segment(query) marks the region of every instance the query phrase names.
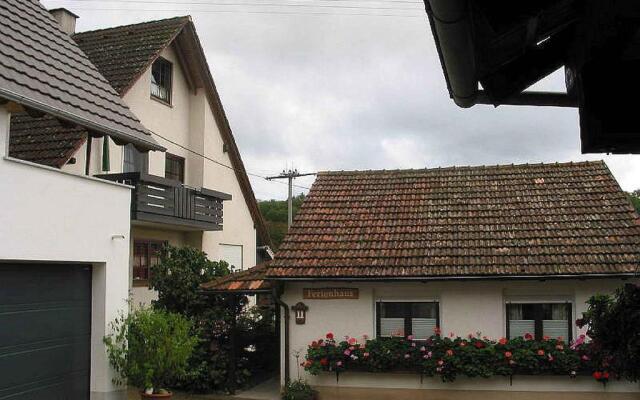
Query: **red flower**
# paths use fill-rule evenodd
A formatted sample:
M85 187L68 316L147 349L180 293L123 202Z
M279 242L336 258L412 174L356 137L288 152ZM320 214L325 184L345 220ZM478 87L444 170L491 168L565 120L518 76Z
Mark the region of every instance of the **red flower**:
M318 347L318 342L314 341L311 343L311 347L315 347L314 348Z
M334 334L332 332L328 332L326 335L326 338L330 340L334 339Z
M550 337L545 335L544 337L543 335L543 341L549 341L550 339Z
M604 380L608 380L610 375L609 374L606 370L604 373L603 371L602 377Z
M323 366L327 366L329 363L328 359L327 358L323 358L320 360L320 364Z
M485 347L485 344L484 343L480 341L476 341L474 344L474 345L477 349L481 349Z
M537 355L540 356L544 356L545 354L544 350L540 349L537 351Z
M464 347L466 346L466 342L462 341L460 343L459 341L459 345L460 347Z
M512 353L508 351L507 350L504 354L505 358L506 358L508 359L512 357Z
M526 340L533 340L533 335L530 333L525 333L524 338Z
M506 345L508 343L508 339L503 337L500 339L499 339L498 343L501 345Z
M603 376L602 372L598 371L594 371L592 375L594 379L599 381L601 380Z

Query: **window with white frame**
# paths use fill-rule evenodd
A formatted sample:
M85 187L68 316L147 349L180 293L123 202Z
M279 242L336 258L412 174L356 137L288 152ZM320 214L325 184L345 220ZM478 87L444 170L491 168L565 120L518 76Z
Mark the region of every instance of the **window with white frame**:
M225 261L229 264L229 268L233 271L238 271L243 270L243 245L221 244L221 260Z
M411 335L416 340L424 340L432 336L439 325L439 307L438 302L432 301L389 301L381 300L376 302L376 331L378 337L405 337Z
M536 340L541 340L545 337L556 338L561 337L565 340L570 340L572 333L572 304L569 302L524 302L515 301L506 303L506 330L508 339L525 336L527 333L532 335Z

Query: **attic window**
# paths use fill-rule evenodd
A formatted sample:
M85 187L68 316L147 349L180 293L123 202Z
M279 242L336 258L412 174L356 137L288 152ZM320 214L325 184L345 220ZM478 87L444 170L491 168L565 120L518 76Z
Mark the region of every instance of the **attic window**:
M167 103L171 104L172 80L172 64L164 58L159 58L152 64L151 93L152 97Z

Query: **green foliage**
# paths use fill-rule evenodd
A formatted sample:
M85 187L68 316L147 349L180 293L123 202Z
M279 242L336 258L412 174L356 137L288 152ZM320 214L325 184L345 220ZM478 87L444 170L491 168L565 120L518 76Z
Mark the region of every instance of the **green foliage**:
M277 250L287 232L288 206L286 200L268 200L268 201L259 201L259 208L265 220L274 246L274 250ZM292 199L293 213L294 218L297 213L305 198L305 196L302 192L300 195L296 196Z
M196 392L225 391L232 382L237 387L246 386L254 372L262 368L274 369L273 361L278 355L277 350L273 350L276 345L274 318L269 310L244 310L247 300L245 296L238 299L203 295L199 288L201 284L230 273L227 264L223 262L218 263L208 260L205 253L192 248L166 247L163 252L160 264L152 268L151 279L151 286L158 291L158 300L153 303L155 308L179 313L187 317L193 322L192 335L200 340L189 362L188 373L172 383L174 387ZM231 350L230 329L232 321L239 314L236 324L237 338L236 348L237 364L235 376L230 376L228 369Z
M560 338L546 338L541 341L535 341L529 334L524 338L492 340L482 337L454 338L435 335L425 341L416 341L409 338L387 338L369 339L365 338L361 341L351 338L338 342L334 340L332 334L328 334L326 338L311 343L307 350L306 360L301 364L310 374L317 374L323 371L341 372L350 370L376 372L403 371L411 371L432 377L437 375L445 382L452 382L459 376L488 378L494 376L508 376L516 374L549 374L575 376L579 373L589 373L600 370L592 354L591 346L583 342L569 346ZM597 380L603 380L602 375Z
M209 304L207 298L199 293L199 285L230 273L227 262L214 262L208 259L206 253L191 247L179 247L166 246L162 251L160 263L151 268L150 286L158 292L158 299L154 304L157 308L182 314L190 318L196 317L208 312Z
M114 333L103 338L106 347L109 360L117 374L113 382L120 385L126 382L141 389L154 388L155 393L166 388L168 384L186 374L187 362L198 342L197 338L191 335L191 324L189 320L178 314L148 309L139 309L126 316L122 314L110 324Z
M640 213L640 189L628 193L629 198L637 212Z
M594 346L599 349L599 362L603 367L617 372L620 377L633 381L640 381L640 285L634 284L627 284L622 288L617 290L614 296L601 295L593 296L588 302L588 310L583 314L583 318L575 322L580 326L588 326L587 335L592 338Z
M316 398L316 393L313 389L306 381L298 379L287 383L282 394L282 400L311 400Z

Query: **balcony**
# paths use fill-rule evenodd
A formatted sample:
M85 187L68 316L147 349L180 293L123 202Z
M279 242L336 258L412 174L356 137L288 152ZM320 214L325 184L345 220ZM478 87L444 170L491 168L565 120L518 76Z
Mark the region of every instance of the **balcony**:
M154 224L171 225L183 230L198 230L209 231L222 230L223 216L223 201L231 199L231 195L203 188L197 189L185 186L178 181L138 172L110 174L97 175L96 177L133 186L131 209L131 215L132 221L138 221L143 224Z

